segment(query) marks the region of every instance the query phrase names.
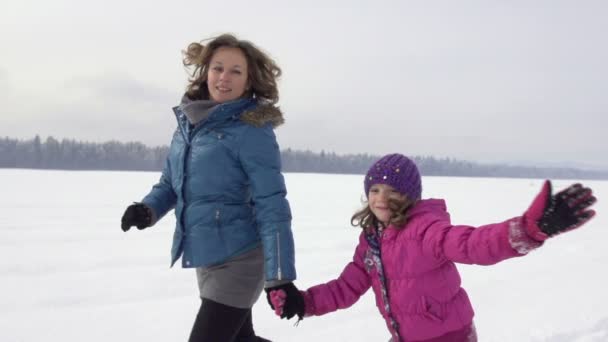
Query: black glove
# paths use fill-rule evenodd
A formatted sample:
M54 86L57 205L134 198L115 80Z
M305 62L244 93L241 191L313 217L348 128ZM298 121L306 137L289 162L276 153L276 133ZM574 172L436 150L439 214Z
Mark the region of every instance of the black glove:
M152 213L150 208L144 204L140 203L134 203L128 207L122 217L121 223L121 227L124 232L128 231L132 226L136 226L139 230L146 228L150 226L152 222Z
M285 302L283 306L283 311L280 318L285 318L290 319L296 315L298 316L299 320L303 319L305 312L305 305L303 296L293 283L289 282L281 285L265 289L267 296L267 300L271 308L274 310L275 308L271 300L271 296L270 295L272 291L283 291L285 294Z
M577 228L587 222L595 215L595 211L589 209L596 201L591 189L584 187L580 184L574 184L551 196L551 184L549 181L546 201L546 205L541 217L538 221L538 225L542 232L551 236Z

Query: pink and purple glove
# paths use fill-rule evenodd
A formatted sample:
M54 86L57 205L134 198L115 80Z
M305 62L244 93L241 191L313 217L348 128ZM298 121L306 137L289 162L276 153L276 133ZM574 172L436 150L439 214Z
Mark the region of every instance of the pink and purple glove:
M532 238L538 241L543 241L555 235L575 229L583 225L591 219L595 214L594 210L589 209L596 201L591 189L584 187L578 183L572 185L552 196L552 186L550 181L546 180L541 190L532 203L524 215L526 233Z
M269 293L271 305L274 309L275 314L278 316L282 316L283 314L283 308L285 303L286 297L286 293L282 290L274 290Z
M302 294L291 281L290 283L283 284L278 286L266 289L267 295L267 299L271 307L279 317L290 319L296 315L298 316L299 320L303 319L305 312L305 307L304 298Z

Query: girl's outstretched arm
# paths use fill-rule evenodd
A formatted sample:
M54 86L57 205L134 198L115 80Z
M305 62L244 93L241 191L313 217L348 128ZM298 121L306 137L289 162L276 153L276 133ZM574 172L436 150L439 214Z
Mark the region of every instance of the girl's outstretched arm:
M595 212L588 209L596 200L589 188L584 188L579 184L575 184L554 195L551 194L551 183L547 180L541 190L525 213L521 216L509 219L503 222L485 225L477 228L463 225L453 225L447 220L435 220L422 230L423 252L431 254L438 258L443 258L456 262L470 264L490 265L512 257L524 255L532 250L541 246L545 240L551 236L580 227L594 216Z

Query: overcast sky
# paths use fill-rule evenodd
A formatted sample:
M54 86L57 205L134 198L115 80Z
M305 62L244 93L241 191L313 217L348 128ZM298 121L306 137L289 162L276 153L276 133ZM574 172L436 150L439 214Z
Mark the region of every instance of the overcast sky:
M188 79L181 63L181 50L190 43L228 31L252 41L274 57L283 70L280 105L287 123L277 131L281 147L354 153L432 155L484 162L507 162L546 165L552 164L608 168L608 139L604 133L608 124L608 2L580 0L500 1L496 0L394 1L342 1L314 0L300 1L226 0L222 1L0 0L0 136L31 138L35 135L94 141L140 141L152 145L168 144L176 123L170 108L178 102Z

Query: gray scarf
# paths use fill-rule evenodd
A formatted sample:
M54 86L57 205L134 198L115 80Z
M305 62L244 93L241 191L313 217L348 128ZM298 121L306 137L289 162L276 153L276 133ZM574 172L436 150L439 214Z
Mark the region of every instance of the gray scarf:
M208 117L211 110L215 108L219 103L212 100L193 100L189 99L187 95L184 95L181 100L180 107L185 114L190 124L194 126Z

